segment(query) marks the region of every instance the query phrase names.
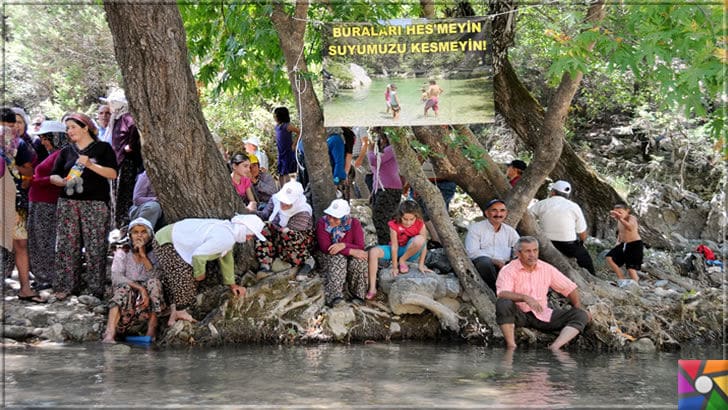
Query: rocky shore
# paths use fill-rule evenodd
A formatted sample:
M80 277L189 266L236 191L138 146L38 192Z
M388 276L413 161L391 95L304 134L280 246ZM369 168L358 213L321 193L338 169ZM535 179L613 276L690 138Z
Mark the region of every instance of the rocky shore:
M704 243L724 262L728 257L726 199L722 189L726 170L711 157L705 143L686 147L672 141L661 131L624 124L615 127L579 132L579 138L594 148L582 153L602 173L620 176L632 186L628 198L637 217L650 227L651 248L646 250L640 283L619 287L603 256L615 244L612 238L589 238L587 244L597 267L597 276L587 274L582 300L594 319L585 332L568 347L573 349L612 350L675 350L686 344L720 344L725 334L725 271L719 266L708 266L695 248ZM249 288L246 297L234 300L223 285L203 289L191 311L199 323L178 322L169 329L162 317L157 344L161 346L213 346L237 343L367 342L372 341L447 339L497 346L504 344L494 318L484 324L477 316L441 248L428 253L427 265L437 273L422 274L412 265L410 273L393 278L388 267L380 269L380 291L375 300L363 304L346 303L333 308L325 307L322 282L318 275L297 276L296 269L278 261L273 266L274 273L254 272L239 262L236 268L238 282ZM49 304L21 303L14 294L19 285L12 279L5 279L2 310L4 344L29 343L98 342L103 335L108 307L106 302L89 296L71 297L62 302L55 301L48 291L41 292ZM482 215L465 195L457 194L450 208L453 221L463 237L469 223ZM376 243L370 210L365 201L353 200L352 213L364 223L368 245ZM516 332L520 346L546 346L555 336L521 329ZM253 257L248 246L236 251L238 261ZM551 297L554 305L566 302L561 298Z

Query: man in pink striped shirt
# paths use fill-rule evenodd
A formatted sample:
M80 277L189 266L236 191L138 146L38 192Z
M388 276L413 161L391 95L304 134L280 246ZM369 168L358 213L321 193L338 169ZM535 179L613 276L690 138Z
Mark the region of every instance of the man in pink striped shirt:
M548 347L552 350L558 350L583 331L590 318L589 314L582 308L576 284L551 265L538 259L539 245L536 238L528 236L520 237L515 246L517 258L502 268L496 282L497 297L496 310L496 321L500 327L505 339L507 349L515 349L515 326L534 328L541 331L560 331L559 337ZM573 308L567 310L547 307L547 295L550 288L568 298Z

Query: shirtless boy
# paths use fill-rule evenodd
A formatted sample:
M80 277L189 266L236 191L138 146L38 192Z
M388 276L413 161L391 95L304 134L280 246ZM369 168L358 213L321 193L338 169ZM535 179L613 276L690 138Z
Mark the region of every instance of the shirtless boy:
M439 97L444 91L439 85L437 85L435 80L429 80L429 86L427 90L427 96L428 98L425 104L424 111L424 116L427 117L427 112L431 107L437 117L439 112L439 107L438 103Z
M636 217L630 213L630 209L626 204L617 203L610 212L610 216L615 219L618 223L617 245L607 254L606 259L607 263L616 274L619 280L624 279L623 273L620 267L624 264L632 280L638 283L639 279L637 272L641 267L643 260L643 245L638 230L639 225Z

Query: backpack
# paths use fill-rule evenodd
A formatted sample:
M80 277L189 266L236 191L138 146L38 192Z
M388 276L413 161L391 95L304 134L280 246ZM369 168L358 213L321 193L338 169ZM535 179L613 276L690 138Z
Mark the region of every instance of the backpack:
M715 260L716 258L714 253L710 248L703 244L700 244L696 249L696 251L702 255L706 261L711 260Z

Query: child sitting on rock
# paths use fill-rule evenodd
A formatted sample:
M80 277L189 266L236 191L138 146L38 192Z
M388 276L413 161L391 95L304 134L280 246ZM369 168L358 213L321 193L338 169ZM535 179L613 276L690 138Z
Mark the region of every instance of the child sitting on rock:
M425 267L427 232L420 208L415 201L407 200L400 204L394 219L388 222L390 234L390 244L375 246L369 250L368 262L369 290L365 297L370 300L376 296L376 282L379 259L392 260L392 275L396 276L400 273L406 273L410 271L406 261L417 261L419 272L433 272Z

